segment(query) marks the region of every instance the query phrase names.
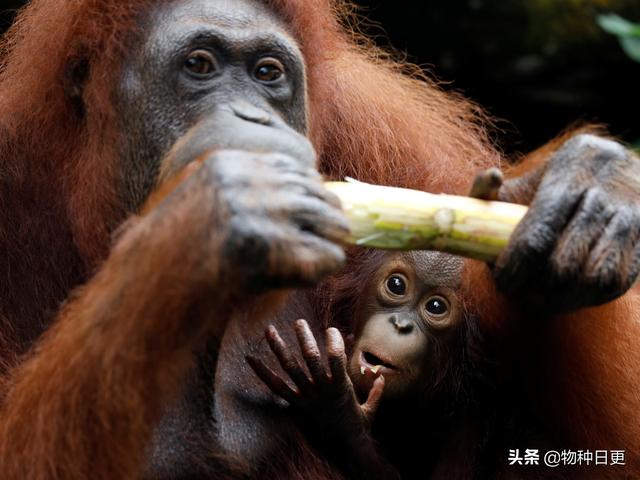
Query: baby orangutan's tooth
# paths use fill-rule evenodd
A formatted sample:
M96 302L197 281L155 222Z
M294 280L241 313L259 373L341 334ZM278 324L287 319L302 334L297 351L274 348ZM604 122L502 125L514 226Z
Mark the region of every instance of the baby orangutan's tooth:
M380 370L383 367L380 365L378 365L376 366L372 368L371 367L371 371L375 374L377 374Z
M365 366L361 366L360 368L360 372L363 377L365 374L365 370L366 370Z

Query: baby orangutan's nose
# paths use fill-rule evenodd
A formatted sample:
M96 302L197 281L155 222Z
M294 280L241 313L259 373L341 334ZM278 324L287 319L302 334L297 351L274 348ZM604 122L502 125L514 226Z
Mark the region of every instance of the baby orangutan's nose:
M413 329L413 322L409 318L401 316L397 314L393 314L389 319L389 320L398 332L399 333L410 333Z

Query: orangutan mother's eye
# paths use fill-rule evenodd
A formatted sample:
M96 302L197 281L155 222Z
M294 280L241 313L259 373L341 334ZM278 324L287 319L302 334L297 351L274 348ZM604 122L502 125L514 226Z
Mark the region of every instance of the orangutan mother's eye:
M255 79L262 83L269 84L281 81L285 76L285 66L278 60L271 57L267 57L262 59L257 63L253 74Z
M212 53L203 49L199 49L191 52L187 57L184 63L184 68L187 73L194 78L199 79L207 79L212 77L218 72L219 68L217 61Z

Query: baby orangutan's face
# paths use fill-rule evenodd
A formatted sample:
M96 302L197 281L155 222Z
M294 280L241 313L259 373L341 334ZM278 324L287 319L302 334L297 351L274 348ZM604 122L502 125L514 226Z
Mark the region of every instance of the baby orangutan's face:
M354 348L349 364L349 374L359 394L366 396L377 376L383 375L385 379L384 398L398 398L426 386L431 368L438 368L438 355L446 355L446 343L454 326L460 323L462 309L459 297L459 291L463 262L460 258L443 253L421 251L405 253L390 253L384 256L380 266L367 285L357 310L358 321Z

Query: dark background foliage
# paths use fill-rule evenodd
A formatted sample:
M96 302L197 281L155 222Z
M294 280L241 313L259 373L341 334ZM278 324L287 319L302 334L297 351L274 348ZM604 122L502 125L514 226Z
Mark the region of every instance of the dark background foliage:
M359 27L384 47L394 46L396 52L419 64L442 80L447 88L461 91L485 107L498 121L497 137L508 152L524 152L541 144L576 121L605 123L612 133L631 144L640 141L640 63L635 63L624 54L616 38L602 31L596 22L597 14L615 12L633 21L640 22L640 0L429 0L400 2L391 0L358 0L359 13L367 18ZM19 0L0 0L0 30L10 24L13 10L25 2Z

